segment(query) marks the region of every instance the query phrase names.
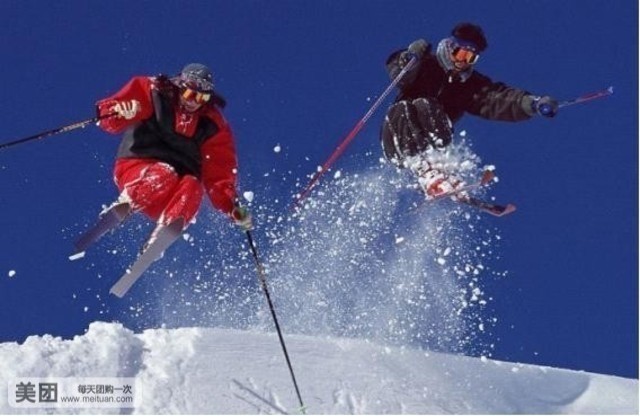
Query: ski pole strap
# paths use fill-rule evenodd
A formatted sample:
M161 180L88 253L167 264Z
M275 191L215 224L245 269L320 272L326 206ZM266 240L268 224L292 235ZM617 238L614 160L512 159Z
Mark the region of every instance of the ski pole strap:
M1 144L0 145L0 150L30 141L39 140L50 136L67 132L81 128L83 128L90 124L95 123L103 119L115 116L118 113L109 113L109 114L98 116L88 119L50 130L46 131L24 138Z
M315 173L309 183L299 195L294 202L293 209L308 195L320 178L340 156L344 152L346 148L359 132L383 101L397 85L409 70L411 70L417 61L417 57L413 56L407 64L393 80L362 118L358 121L354 127L342 141L328 159L322 166L320 170Z
M605 89L591 93L589 93L573 99L564 101L559 103L558 107L560 108L580 103L586 102L600 98L612 95L614 91L613 85Z

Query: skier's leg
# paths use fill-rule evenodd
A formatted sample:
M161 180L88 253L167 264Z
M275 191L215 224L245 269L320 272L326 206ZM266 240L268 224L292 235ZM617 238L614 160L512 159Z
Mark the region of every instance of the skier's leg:
M405 159L400 146L400 139L401 129L398 125L399 112L397 103L388 108L384 119L380 133L380 138L383 154L388 161L399 167L402 167L402 161Z
M413 122L416 142L420 144L419 150L407 165L416 174L419 183L428 198L435 198L445 193L449 193L465 186L464 182L455 175L447 170L442 161L442 150L451 143L453 134L452 125L441 105L437 101L426 98L419 98L412 101L411 105L415 112L415 117ZM462 193L451 197L455 199L463 196Z
M145 181L144 179L152 165L149 161L145 160L126 159L117 161L114 176L115 181L121 191L121 193L117 201L100 213L97 223L83 234L75 243L76 253L84 252L91 245L96 242L108 232L118 227L136 208L127 188L134 188L133 194L137 197L138 193L135 188Z
M177 184L172 190L173 194L169 198L158 220L155 228L148 240L143 247L141 255L144 255L152 247L156 245L162 248L160 254L179 236L180 232L187 228L190 223L197 213L203 196L203 191L198 179L191 175L187 175L180 178ZM163 239L164 243L156 243L159 235L164 235Z
M175 242L197 213L203 194L202 186L196 177L188 175L181 177L169 166L163 163L154 163L135 179L123 184L122 188L132 200L137 208L153 218L157 218L156 226L135 262L113 287L110 292L121 298L149 267L153 262L162 257L165 250Z
M412 103L417 115L414 123L419 126L417 135L431 147L435 149L443 149L451 143L453 135L453 128L450 120L440 103L435 100L427 98L417 98Z
M143 212L154 221L159 219L180 180L179 176L171 166L162 162L146 159L122 159L117 162L114 177L117 185L121 192L120 199L128 201L134 212Z
M403 100L395 103L388 109L381 132L381 139L383 150L385 157L397 166L402 168L407 167L405 163L406 159L414 156L426 150L430 145L424 134L418 119L418 114L414 105L409 101Z
M184 224L184 229L188 226L197 213L199 209L204 192L202 186L196 177L189 175L185 175L179 179L178 184L173 188L173 193L168 200L161 215L159 222L165 224L169 224L181 219Z

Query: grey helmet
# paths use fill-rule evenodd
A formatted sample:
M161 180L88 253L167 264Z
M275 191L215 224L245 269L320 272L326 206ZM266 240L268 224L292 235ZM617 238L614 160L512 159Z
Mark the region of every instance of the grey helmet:
M181 86L186 86L199 92L210 93L214 91L214 84L213 75L210 69L205 65L197 63L190 63L183 68L180 74L177 78L178 84Z

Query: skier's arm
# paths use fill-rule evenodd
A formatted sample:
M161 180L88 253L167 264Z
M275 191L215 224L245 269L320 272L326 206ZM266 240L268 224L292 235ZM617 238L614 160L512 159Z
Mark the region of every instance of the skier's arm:
M222 118L222 123L219 123L220 130L212 137L206 140L201 149L202 157L202 179L205 190L213 206L224 213L230 215L234 209L236 197L237 160L233 135L228 125Z
M119 115L103 119L99 122L99 126L105 131L109 133L119 133L129 126L142 120L149 118L153 113L153 106L151 96L152 79L147 77L134 77L119 91L113 95L104 99L100 100L96 103L98 116L104 116L115 112L116 105L130 105L134 100L138 110L133 112L131 118L126 118Z
M486 119L505 121L519 121L529 119L536 113L532 107L531 102L532 95L527 91L512 87L500 82L495 82L483 75L475 72L467 82L470 88L470 96L466 110L471 114L479 116Z
M422 60L431 53L431 45L423 39L418 39L410 44L408 48L395 51L387 58L385 66L391 80L394 80L402 70L408 63L413 56L417 57L417 62L403 77L398 83L398 87L402 90L413 83L419 73Z

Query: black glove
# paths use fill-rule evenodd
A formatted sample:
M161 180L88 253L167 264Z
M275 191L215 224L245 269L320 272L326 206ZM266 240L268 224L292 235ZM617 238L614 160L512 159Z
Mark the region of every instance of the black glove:
M425 54L429 52L431 46L423 39L418 39L410 44L407 49L407 50L402 52L399 59L399 63L401 67L406 66L411 59L411 58L416 57L417 60L420 60Z
M533 110L538 114L542 116L551 118L555 116L558 112L559 106L558 102L553 97L547 96L543 96L541 97L532 97L531 105Z
M430 48L429 44L423 39L419 39L411 43L407 49L408 52L414 55L419 59L423 57L428 51Z

